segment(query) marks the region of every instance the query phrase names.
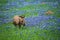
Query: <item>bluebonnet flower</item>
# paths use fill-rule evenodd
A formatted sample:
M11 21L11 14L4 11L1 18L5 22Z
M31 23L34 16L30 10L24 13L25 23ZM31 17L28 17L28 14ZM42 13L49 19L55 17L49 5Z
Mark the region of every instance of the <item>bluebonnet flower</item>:
M23 5L29 5L29 3L27 2L23 2Z
M6 5L5 7L7 10L11 8L10 7Z
M16 34L18 34L18 31L16 31Z
M18 0L23 3L24 2L26 1L23 0Z
M60 27L57 27L58 30L60 30Z
M12 27L11 26L7 26L4 28L8 29Z
M56 20L58 21L56 22L60 22L60 18Z

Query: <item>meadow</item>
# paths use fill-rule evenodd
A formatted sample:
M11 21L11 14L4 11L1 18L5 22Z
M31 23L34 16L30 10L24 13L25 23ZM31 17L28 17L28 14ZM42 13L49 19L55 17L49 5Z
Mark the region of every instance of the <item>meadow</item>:
M26 0L8 0L8 3L6 3L6 1L4 3L2 0L2 5L0 12L0 40L60 40L60 6L58 2L59 1L54 0L56 1L51 0L53 1L47 1L41 0L35 1L37 0L28 0L30 1ZM16 27L12 24L13 16L15 16L16 15L20 15L18 16L22 15L25 16L26 25L25 26L21 26L21 28L20 29ZM52 14L46 14L47 11L50 11L48 10L52 11ZM3 5L5 3L7 4L6 5Z

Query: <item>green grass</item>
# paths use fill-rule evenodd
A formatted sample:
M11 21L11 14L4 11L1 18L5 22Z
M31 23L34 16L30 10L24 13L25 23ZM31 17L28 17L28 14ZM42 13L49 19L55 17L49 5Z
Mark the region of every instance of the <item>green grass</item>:
M0 40L59 40L60 38L59 39L60 35L60 31L56 30L43 30L45 29L41 30L40 28L34 27L21 27L20 29L15 27L12 23L7 23L9 24L4 24L1 26L0 27L0 32L1 30L0 35ZM10 28L7 28L8 27Z
M25 26L24 27L23 26L20 29L14 26L12 23L2 24L2 25L0 25L0 40L60 40L59 36L60 37L60 31L59 30L45 30L45 29L41 29L41 28L37 27L36 26L34 27L32 26L32 27ZM37 4L37 5L33 5L33 4L32 5L28 5L21 8L15 8L15 7L10 8L9 10L6 11L12 12L13 10L16 11L16 9L17 9L18 12L20 10L20 11L24 11L25 10L25 11L28 11L28 10L34 11L34 12L25 12L25 14L23 14L25 17L30 17L30 16L38 16L38 12L36 12L34 10L37 10L37 9L44 9L44 10L48 10L49 9L49 7L51 8L52 7L44 4ZM57 14L57 10L60 10L56 8L56 9L52 9L53 12L54 12L54 14L52 14L51 16L56 16L56 17L60 17L59 13ZM51 21L52 22L52 21L57 21L52 19L51 20L48 20L49 22ZM25 0L26 2L30 2L30 0ZM0 17L3 17L3 16L0 16ZM11 19L13 16L11 16ZM34 0L32 0L33 2ZM0 21L0 22L2 22ZM11 0L12 1L12 0ZM13 1L14 1L14 0ZM47 15L46 15L47 16Z

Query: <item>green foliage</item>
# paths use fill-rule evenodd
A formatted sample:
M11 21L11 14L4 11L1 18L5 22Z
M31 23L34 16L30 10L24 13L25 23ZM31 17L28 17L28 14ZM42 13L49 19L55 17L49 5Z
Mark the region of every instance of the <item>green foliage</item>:
M4 7L7 3L9 1L5 0L0 0L0 11L5 11L7 9L3 8L1 7Z
M7 2L7 0L0 0L0 4L3 5L1 4L6 4Z
M24 0L27 2L33 2L37 0L35 0Z
M53 16L57 16L55 17L60 18L60 11L59 13L60 8L56 8L52 9L53 13L54 11Z
M27 10L25 11L30 10L34 10L43 8L44 9L49 8L47 6L49 5L45 4L37 4L35 5L31 4L33 5L28 5L18 9L23 10Z
M59 37L60 37L60 31L57 30L45 30L44 29L42 30L40 28L36 28L36 27L22 27L20 29L15 27L12 23L4 24L2 26L0 26L0 30L1 32L0 32L0 40L59 40ZM7 28L7 27L9 27ZM2 31L1 30L2 30Z

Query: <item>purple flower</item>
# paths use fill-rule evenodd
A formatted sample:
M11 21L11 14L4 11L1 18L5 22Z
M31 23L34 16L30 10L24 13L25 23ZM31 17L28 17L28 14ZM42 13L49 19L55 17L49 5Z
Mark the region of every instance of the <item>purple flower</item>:
M8 29L12 26L6 26L6 29Z
M57 27L58 30L60 30L60 27Z

